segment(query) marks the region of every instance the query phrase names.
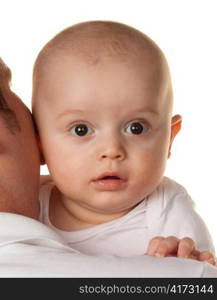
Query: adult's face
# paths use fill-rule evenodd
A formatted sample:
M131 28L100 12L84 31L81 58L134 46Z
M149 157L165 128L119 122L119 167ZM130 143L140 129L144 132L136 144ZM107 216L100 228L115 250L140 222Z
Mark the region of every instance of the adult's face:
M0 89L0 211L22 214L23 215L37 219L39 210L38 199L40 162L38 146L36 141L34 129L30 111L28 109L23 103L7 86L3 85Z

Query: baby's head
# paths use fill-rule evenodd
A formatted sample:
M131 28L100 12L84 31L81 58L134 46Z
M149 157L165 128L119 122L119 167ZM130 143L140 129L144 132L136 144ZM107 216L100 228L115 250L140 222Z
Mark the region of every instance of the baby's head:
M162 52L156 44L148 37L135 29L120 23L98 21L82 23L68 28L56 36L43 48L38 57L35 64L33 79L33 112L38 128L45 160L53 179L63 198L72 201L76 206L107 214L121 213L130 209L152 192L161 181L173 139L180 128L181 120L179 116L172 117L172 89L168 65Z

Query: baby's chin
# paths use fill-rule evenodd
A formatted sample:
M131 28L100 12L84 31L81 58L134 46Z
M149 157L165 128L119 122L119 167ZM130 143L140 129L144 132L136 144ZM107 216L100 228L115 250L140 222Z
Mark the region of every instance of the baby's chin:
M101 197L93 198L87 203L83 203L82 207L84 207L90 211L97 214L101 214L105 216L107 215L108 217L113 215L114 216L119 217L126 214L127 213L142 201L146 197L138 198L135 202L135 198L133 198L127 199L122 196L115 196L113 192L108 195L101 195Z

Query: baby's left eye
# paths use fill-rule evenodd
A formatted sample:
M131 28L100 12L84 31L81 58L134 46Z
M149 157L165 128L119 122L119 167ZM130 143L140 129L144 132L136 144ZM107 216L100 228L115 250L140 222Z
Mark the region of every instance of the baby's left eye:
M149 129L149 125L146 123L136 121L138 122L133 121L135 122L130 123L126 128L126 132L134 135L140 135L148 131Z

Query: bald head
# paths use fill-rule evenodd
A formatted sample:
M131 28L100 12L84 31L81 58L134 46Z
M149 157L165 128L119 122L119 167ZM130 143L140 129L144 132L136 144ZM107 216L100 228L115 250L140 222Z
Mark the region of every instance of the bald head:
M151 55L161 56L162 60L164 58L163 54L159 48L151 39L141 32L131 27L120 23L101 21L92 21L78 24L65 29L57 35L50 41L47 43L40 53L36 61L35 68L39 65L46 62L51 56L59 52L64 52L68 51L70 53L80 57L90 63L97 63L100 58L116 57L126 59L130 56L137 58L143 51L147 55Z
M134 64L142 64L149 69L157 73L164 80L165 80L171 97L171 87L169 70L167 62L163 53L159 47L147 36L143 33L129 26L120 23L105 21L90 21L71 26L58 34L46 44L37 57L34 68L33 77L33 81L34 87L40 82L50 65L54 63L61 63L61 58L66 54L88 65L96 65L103 61L108 61L111 59L126 62L130 61Z

